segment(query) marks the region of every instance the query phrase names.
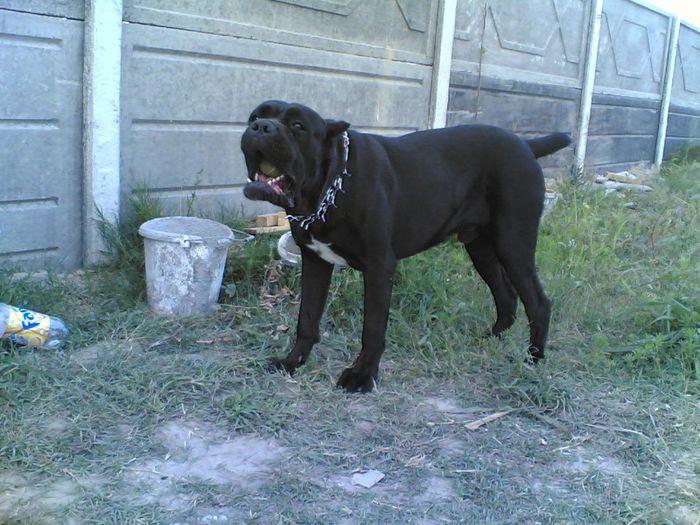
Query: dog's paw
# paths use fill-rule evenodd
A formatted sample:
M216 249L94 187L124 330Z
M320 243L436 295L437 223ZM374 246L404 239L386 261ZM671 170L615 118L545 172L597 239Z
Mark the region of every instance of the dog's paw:
M530 347L528 354L525 360L525 364L535 365L544 360L545 356L544 351L540 350L535 347Z
M363 371L359 371L353 367L344 370L340 376L337 383L337 388L342 390L347 393L356 393L354 392L366 393L371 392L375 385L375 377L371 372Z
M267 364L265 368L267 372L274 373L282 371L290 375L293 375L298 365L293 363L286 358L272 358Z

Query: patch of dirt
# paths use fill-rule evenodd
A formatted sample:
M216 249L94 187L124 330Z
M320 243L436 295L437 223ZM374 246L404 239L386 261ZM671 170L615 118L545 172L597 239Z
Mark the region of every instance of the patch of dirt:
M120 352L141 352L143 349L132 341L121 341L117 342L111 341L102 341L77 351L70 353L70 359L75 362L80 366L84 367L88 367L93 365L103 358L115 355Z
M482 407L478 406L468 407L461 406L457 400L447 396L432 396L424 399L417 406L418 412L418 416L432 424L465 424L486 415L497 411L496 407Z
M462 457L467 449L468 445L466 441L453 436L448 436L436 441L440 451L445 457L450 458Z
M334 486L342 489L347 492L352 494L368 490L352 483L351 475L339 475L337 476L333 476L327 479L325 485L329 487Z
M461 413L465 410L460 406L456 400L450 398L434 396L425 398L421 403L421 405L426 405L428 409L444 413Z
M672 511L671 516L672 514L673 523L677 523L679 525L696 525L700 524L700 512L697 508L693 509L688 506L683 505L676 508Z
M427 487L425 491L416 498L416 501L424 503L430 503L432 504L438 501L450 499L456 497L456 493L453 481L442 477L432 476L427 481Z
M620 461L612 457L602 455L592 448L581 446L577 446L557 453L558 457L547 470L547 476L540 475L532 481L532 488L535 493L548 494L554 497L562 497L576 501L580 499L572 490L572 483L590 476L599 477L603 479L610 479L625 478L631 475Z
M93 490L103 484L102 480L93 476L82 478L64 478L48 480L32 474L22 474L13 471L0 473L0 523L11 520L23 521L28 519L32 523L51 524L56 523L56 517L64 512L66 507L77 500L82 496L84 488L89 488Z
M260 488L285 458L286 450L270 440L250 435L227 436L214 426L192 421L171 421L156 431L156 442L162 446L165 452L162 459L151 459L142 464L131 465L128 469L132 479L143 487L143 499L148 502L157 502L171 510L184 510L192 503L188 496L179 492L176 485L182 481L199 481L215 485L236 485L250 490Z
M686 490L689 492L696 490L700 487L700 453L686 453L679 456L675 460L671 462L673 475L672 482L682 490Z
M73 423L64 416L55 414L53 415L48 415L39 421L37 426L37 430L54 437L66 431L72 427Z
M205 349L198 352L179 354L177 358L188 360L194 363L221 363L227 356L223 354L220 350L210 349Z
M600 473L612 476L618 476L624 473L624 467L617 459L607 456L603 456L588 448L582 447L575 447L562 452L563 459L558 462L554 467L555 471L563 470L577 474L593 474Z
M669 485L676 487L676 491L683 495L695 495L695 502L700 491L700 453L693 452L679 455L675 460L671 461L667 475L669 479ZM679 504L678 502L672 502L670 512L673 522L682 525L700 525L700 505Z

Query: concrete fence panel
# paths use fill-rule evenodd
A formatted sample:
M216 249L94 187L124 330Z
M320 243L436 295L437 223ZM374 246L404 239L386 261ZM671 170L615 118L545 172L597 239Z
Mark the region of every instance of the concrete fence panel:
M162 198L169 212L182 213L194 191L198 196L198 206L212 211L242 207L248 212L256 208L241 193L247 175L239 144L250 111L264 99L275 98L310 104L325 116L349 120L356 129L398 135L428 127L437 1L357 1L293 0L256 2L253 10L247 0L210 2L142 0L125 2L125 17L130 23L124 28L122 80L122 203L125 210L135 189L145 185Z
M586 164L589 168L623 169L637 162L653 162L659 121L668 33L671 21L670 17L651 8L628 0L606 0L604 3L593 100L589 130Z
M74 268L80 265L82 260L82 64L83 28L82 21L7 10L3 7L16 7L20 2L1 2L0 7L0 268L9 267L30 270L47 267ZM53 14L81 16L81 10L69 5L63 11L54 6ZM42 8L41 2L27 2L25 7Z
M666 139L666 145L664 158L668 158L681 148L687 145L700 145L700 29L681 23L673 82L673 86Z
M448 125L464 124L477 122L501 126L526 137L558 131L571 132L575 130L585 47L589 4L580 0L534 0L526 4L516 0L458 0L448 115ZM546 166L564 168L571 165L571 154L565 152L543 161Z

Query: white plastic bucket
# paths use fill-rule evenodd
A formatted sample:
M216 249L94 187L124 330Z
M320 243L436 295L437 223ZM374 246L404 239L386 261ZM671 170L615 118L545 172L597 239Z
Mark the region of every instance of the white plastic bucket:
M217 303L223 276L228 249L236 240L233 230L222 224L211 220L192 217L173 216L150 220L141 225L138 232L144 239L147 292L148 303L151 310L157 314L181 316L210 313Z
M280 237L278 241L277 249L282 261L289 266L295 266L301 263L301 253L300 249L293 239L291 232L287 232Z

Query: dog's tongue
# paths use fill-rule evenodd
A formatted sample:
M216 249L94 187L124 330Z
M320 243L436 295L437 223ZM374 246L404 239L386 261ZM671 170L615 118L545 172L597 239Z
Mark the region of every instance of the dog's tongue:
M260 177L256 181L247 183L244 188L243 194L249 199L254 200L266 201L278 206L285 208L289 207L293 207L293 202L284 193L280 187L276 184L271 185L266 182L268 178Z
M270 183L270 177L267 176L261 173L256 173L256 182L264 183L271 187L275 192L280 195L284 193L282 189L278 183L274 182Z

